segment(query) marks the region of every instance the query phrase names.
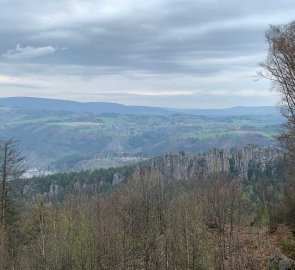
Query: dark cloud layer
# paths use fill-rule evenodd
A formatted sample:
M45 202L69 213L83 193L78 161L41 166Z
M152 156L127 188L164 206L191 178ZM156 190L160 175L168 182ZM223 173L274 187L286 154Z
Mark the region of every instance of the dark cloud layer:
M86 79L85 87L89 87L89 94L96 90L97 98L120 102L120 100L101 94L121 91L122 96L127 95L130 103L143 102L134 95L129 95L137 90L142 97L148 90L152 93L163 92L170 94L169 101L162 96L158 96L159 103L168 106L177 106L177 92L190 90L195 97L199 90L223 91L231 89L242 92L246 90L255 97L253 90L266 90L267 84L254 84L252 78L259 61L263 60L265 52L264 32L270 23L274 24L285 23L293 19L295 12L295 2L291 0L272 1L206 0L153 0L146 2L131 0L122 1L116 0L101 1L87 0L74 0L44 1L30 0L24 1L16 0L0 1L0 56L0 95L5 96L9 94L4 85L34 85L40 88L40 93L27 91L22 93L19 86L13 93L20 95L58 96L79 99L79 92L82 99L88 99L84 89L79 89L72 81L80 82L81 88ZM226 94L220 102L220 96L212 96L212 106L226 106L238 101L228 102ZM261 104L274 102L275 98L271 93L267 100L261 100ZM173 85L162 82L173 75ZM154 100L146 96L146 103L154 104ZM188 106L200 106L196 101ZM49 83L44 86L44 76ZM173 102L173 90L176 94ZM251 96L247 100L250 106ZM117 87L113 81L118 80ZM211 81L206 83L206 78Z

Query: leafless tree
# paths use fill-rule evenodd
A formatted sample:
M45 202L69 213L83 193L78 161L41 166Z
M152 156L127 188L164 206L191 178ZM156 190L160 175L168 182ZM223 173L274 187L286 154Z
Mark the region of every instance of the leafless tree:
M7 182L13 180L19 179L23 174L25 172L24 167L24 158L18 150L17 141L11 139L0 141L0 160L1 166L0 170L1 184L1 208L0 223L5 225L6 219L7 203L8 189Z
M271 25L266 32L266 40L268 44L268 54L265 62L261 64L262 70L260 73L261 77L269 79L272 83L273 89L281 95L281 111L283 115L287 120L287 125L288 133L281 135L281 140L290 152L290 157L294 162L295 152L295 21L293 21L288 24L282 25Z
M211 224L215 224L217 229L218 241L216 258L219 269L227 269L224 262L228 259L231 269L235 259L233 255L234 245L234 233L235 225L238 224L241 196L240 184L237 179L231 181L227 175L215 174L210 177L211 181L208 178L208 184L206 194L207 205L206 209L207 218Z
M290 194L294 190L295 184L294 178L295 172L295 94L295 20L285 25L271 26L266 33L266 40L268 44L268 55L266 61L261 65L262 69L261 76L272 81L273 87L281 96L281 109L283 116L287 119L286 130L279 138L283 146L288 150L289 172L289 182L285 188L285 202L284 210L290 213L288 219L295 220L292 218L294 215L294 200L288 201Z
M17 238L12 236L15 234L15 219L14 215L15 211L8 196L8 181L18 179L24 172L23 162L24 160L20 153L17 149L17 142L11 139L0 141L0 181L1 181L0 198L0 256L6 259L1 261L0 268L5 270L8 264L10 269L15 269L16 257L16 244L14 240Z

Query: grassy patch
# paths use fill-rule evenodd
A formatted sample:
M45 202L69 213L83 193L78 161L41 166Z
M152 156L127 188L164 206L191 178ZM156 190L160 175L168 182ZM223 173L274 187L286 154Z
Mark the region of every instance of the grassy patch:
M259 132L264 136L267 137L272 138L272 139L277 137L279 135L279 131L263 131Z
M96 127L101 125L100 123L92 122L62 122L64 123L60 123L60 124L68 126L77 127Z
M236 134L234 132L225 130L211 131L207 130L209 131L204 131L196 133L190 133L185 137L189 138L201 140L208 139L213 139L219 137L228 135L228 136Z
M103 116L99 118L106 124L113 125L118 125L123 124L123 119L122 119L115 117Z
M70 130L71 129L75 129L91 131L97 129L97 128L102 125L100 123L92 122L63 122L59 123L49 123L49 125L53 125L61 127L64 129Z
M290 241L286 241L281 244L282 251L283 251L285 255L291 259L295 260L295 241L289 240Z

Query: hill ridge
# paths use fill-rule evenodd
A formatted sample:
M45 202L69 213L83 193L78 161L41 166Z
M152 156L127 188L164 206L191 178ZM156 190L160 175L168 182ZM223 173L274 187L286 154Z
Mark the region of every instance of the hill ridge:
M0 98L0 106L5 107L14 107L39 110L52 110L76 112L80 113L85 112L97 114L106 113L129 114L165 115L180 114L205 115L211 116L217 115L221 116L236 115L254 115L279 114L278 110L273 106L255 106L251 107L243 106L237 106L229 108L219 109L184 109L170 108L147 106L134 106L111 102L83 102L68 100L33 97L12 97Z

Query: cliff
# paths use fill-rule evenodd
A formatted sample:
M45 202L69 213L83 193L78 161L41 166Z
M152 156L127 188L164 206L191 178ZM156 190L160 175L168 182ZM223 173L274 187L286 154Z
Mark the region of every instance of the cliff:
M234 176L240 178L252 179L257 174L267 172L266 175L280 177L284 170L284 153L279 149L270 147L266 148L253 145L249 145L241 149L223 150L215 149L205 153L199 154L187 154L183 153L175 154L169 154L148 160L137 165L135 169L130 167L114 168L98 171L87 171L68 174L66 173L32 179L24 180L21 192L22 195L29 196L38 193L44 194L44 196L50 198L67 191L72 190L82 190L92 192L106 188L110 185L116 185L126 181L131 177L136 177L137 173L145 172L149 174L154 173L160 174L166 181L184 181L195 178L199 175L208 175L214 173L229 173Z
M252 170L258 171L262 172L266 170L277 171L279 163L283 163L284 157L284 153L280 149L269 147L265 148L254 145L247 145L241 149L221 150L215 149L205 153L195 155L182 153L176 154L167 154L163 156L152 159L140 164L137 168L137 170L147 170L157 172L164 176L166 178L177 180L187 180L198 175L205 175L222 172L225 173L230 173L241 178L248 178Z

